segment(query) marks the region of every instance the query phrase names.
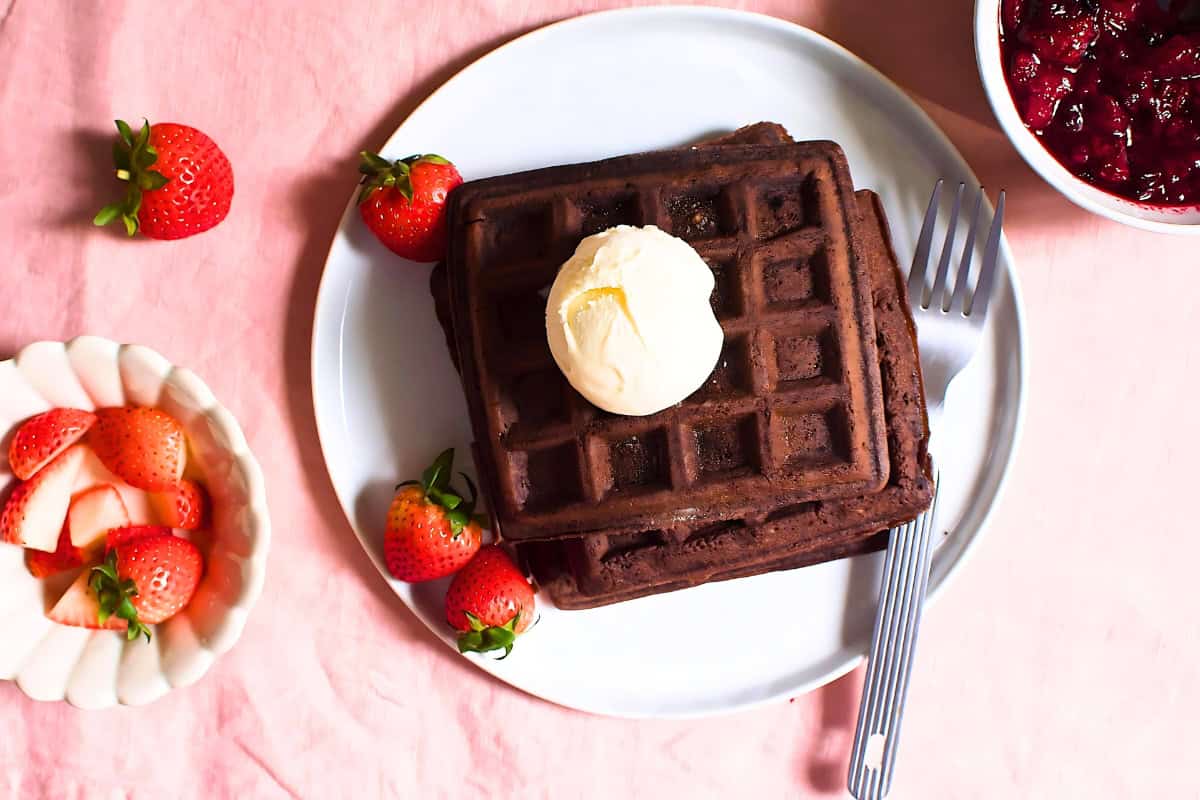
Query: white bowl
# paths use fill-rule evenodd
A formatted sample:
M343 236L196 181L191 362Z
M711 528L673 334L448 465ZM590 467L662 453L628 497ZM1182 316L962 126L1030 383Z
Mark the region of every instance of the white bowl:
M213 504L211 546L207 548L205 574L191 603L183 612L157 628L152 642L126 642L122 633L58 626L44 616L51 599L44 583L28 574L21 547L0 543L0 678L13 680L31 698L50 701L65 700L84 709L149 703L174 688L192 684L206 673L217 657L234 646L263 585L270 539L270 526L262 473L235 418L219 404L209 389L194 373L174 366L151 349L85 336L67 343L39 342L26 347L13 359L0 363L0 497L15 479L7 470L7 442L20 421L56 405L87 409L128 404L159 407L181 421L188 435L192 461L200 469Z
M1200 235L1200 207L1185 209L1166 209L1149 207L1109 194L1081 180L1059 163L1024 124L1015 106L1005 78L999 36L1000 0L975 0L975 40L978 68L991 106L1005 133L1028 164L1049 183L1074 203L1092 212L1124 224L1150 231L1183 235Z

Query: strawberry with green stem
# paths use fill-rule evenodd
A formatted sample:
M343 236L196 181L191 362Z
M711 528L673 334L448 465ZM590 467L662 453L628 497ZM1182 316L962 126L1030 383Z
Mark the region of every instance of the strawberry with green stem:
M448 623L461 634L457 642L460 652L487 652L503 649L505 658L510 653L517 637L529 628L534 620L535 605L534 590L507 552L497 545L490 545L480 549L473 559L453 578L445 599L445 612Z
M98 623L104 627L112 617L127 622L127 639L132 640L143 634L150 641L149 626L166 621L183 609L191 600L203 572L203 558L198 548L192 542L174 535L169 528L141 527L114 531L116 543L108 552L104 563L92 569L88 585L98 600Z
M117 178L128 183L125 197L119 202L105 206L94 218L94 225L103 226L120 219L130 237L140 232L148 238L168 240L188 237L208 230L222 221L229 212L234 191L233 171L228 158L210 137L193 127L176 123L144 123L137 133L123 120L116 120L119 138L112 148Z
M389 510L384 539L385 562L390 573L397 579L412 582L435 579L454 573L469 561L480 548L484 521L474 514L477 497L476 486L465 473L461 473L470 493L469 499L451 486L454 454L453 448L442 452L418 481L408 481L399 485Z
M363 175L358 200L359 211L366 225L384 245L400 256L418 262L434 262L444 257L446 245L446 203L449 192L462 183L462 177L451 162L435 154L414 155L394 162L368 151L362 151L359 172Z

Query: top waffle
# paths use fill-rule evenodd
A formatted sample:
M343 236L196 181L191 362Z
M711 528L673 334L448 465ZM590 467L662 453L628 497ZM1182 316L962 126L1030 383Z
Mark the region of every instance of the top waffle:
M870 289L848 167L837 144L819 142L651 153L466 183L451 195L448 277L453 328L475 434L477 463L505 538L515 541L554 538L593 529L668 526L699 520L715 522L786 504L867 494L883 488L888 470ZM655 225L690 242L713 269L717 284L712 303L727 338L718 366L704 387L675 407L647 417L623 417L600 411L574 392L554 365L544 334L545 291L581 238L618 224Z

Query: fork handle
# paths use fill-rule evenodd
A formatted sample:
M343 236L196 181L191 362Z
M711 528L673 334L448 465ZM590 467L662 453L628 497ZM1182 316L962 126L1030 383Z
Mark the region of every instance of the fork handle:
M897 748L929 572L933 525L907 525L891 530L858 721L849 770L848 785L852 795L860 800L880 800L890 789Z

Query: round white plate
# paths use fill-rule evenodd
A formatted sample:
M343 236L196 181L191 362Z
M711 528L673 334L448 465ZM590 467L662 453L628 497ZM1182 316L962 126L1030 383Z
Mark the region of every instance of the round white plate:
M721 9L665 7L608 12L568 20L533 32L487 55L446 83L410 116L382 150L389 158L432 151L453 159L466 179L678 145L759 120L779 121L798 139L833 139L845 147L857 186L878 190L885 201L899 254L911 254L935 179L979 185L966 163L929 118L892 83L852 54L807 29L769 17ZM480 667L523 690L563 705L609 715L682 717L728 711L805 692L849 671L863 655L869 637L881 560L875 556L711 585L584 612L560 612L541 597L541 621L504 662L474 657ZM466 455L471 434L464 400L428 292L429 267L399 260L375 242L350 205L330 251L316 310L313 349L314 403L324 454L338 497L360 539L382 574L381 542L386 512L395 483L416 476L440 449L453 445ZM1005 266L980 352L952 389L940 436L954 446L936 454L944 478L939 525L954 532L936 552L930 590L936 595L977 539L1004 480L1022 417L1026 367L1019 300L1006 244ZM441 610L445 581L411 585L388 579L393 589L428 626L451 643Z

